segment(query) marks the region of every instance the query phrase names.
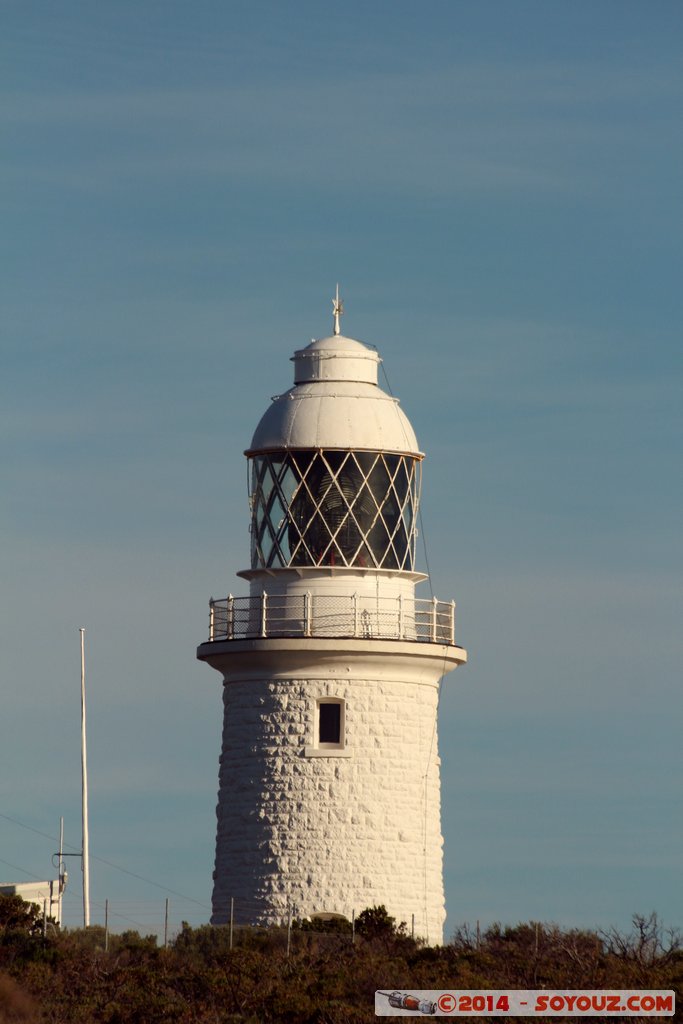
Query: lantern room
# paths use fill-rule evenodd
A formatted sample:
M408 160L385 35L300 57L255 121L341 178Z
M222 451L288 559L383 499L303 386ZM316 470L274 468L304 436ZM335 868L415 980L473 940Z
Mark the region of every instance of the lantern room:
M337 335L317 341L294 354L295 384L286 394L276 397L257 428L247 454L251 464L251 570L328 567L414 571L421 456L413 430L395 398L379 388L377 381L378 354L358 341Z

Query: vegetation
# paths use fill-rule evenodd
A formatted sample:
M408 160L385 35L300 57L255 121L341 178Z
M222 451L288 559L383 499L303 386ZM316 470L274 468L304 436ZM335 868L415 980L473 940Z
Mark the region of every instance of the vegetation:
M374 990L482 989L673 988L683 995L683 948L677 932L665 932L655 915L635 918L630 933L569 930L533 922L512 927L493 926L479 936L466 925L458 929L451 944L431 948L410 938L381 907L368 908L357 918L355 934L341 921L296 923L288 940L287 929L236 929L231 943L229 927L191 929L186 923L169 949L158 948L155 938L131 932L109 937L106 953L104 929L43 932L40 915L17 905L15 897L0 897L0 1024L229 1024L283 1022L287 1024L363 1024L374 1021Z

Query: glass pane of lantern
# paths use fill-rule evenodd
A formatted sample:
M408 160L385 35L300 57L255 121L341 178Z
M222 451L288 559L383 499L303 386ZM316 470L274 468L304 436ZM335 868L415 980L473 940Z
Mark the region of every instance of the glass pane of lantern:
M385 527L381 519L378 519L368 535L368 541L375 565L381 566L389 543L389 538Z
M363 474L366 478L375 463L382 456L375 452L364 452L355 452L354 457Z
M408 490L409 484L408 473L406 467L406 459L401 459L394 478L394 487L402 504Z
M399 567L403 568L405 564L408 551L408 538L403 521L401 521L393 538L392 542L398 561Z
M299 479L290 460L287 459L280 472L278 480L281 493L288 508L298 485Z
M381 507L386 495L390 480L389 474L385 462L387 455L382 458L378 459L369 476L369 485L378 507Z
M369 486L365 483L357 493L351 507L351 513L361 532L365 534L370 530L375 520L379 514L379 510Z

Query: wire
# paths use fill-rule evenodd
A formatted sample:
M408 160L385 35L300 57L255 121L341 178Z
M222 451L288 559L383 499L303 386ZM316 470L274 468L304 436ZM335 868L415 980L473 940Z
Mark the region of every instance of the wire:
M51 836L19 821L11 817L0 812L0 817L17 825L35 833L56 843L58 840ZM72 849L76 849L73 846Z
M105 908L105 904L99 903L93 903L92 906L99 906L104 913L105 909L108 918L115 917L134 925L139 929L147 928L151 926L150 922L144 924L116 911L112 910L111 903Z
M44 881L39 876L27 871L27 870L4 860L5 859L0 858L0 863L1 863L15 870L20 872L37 881Z
M423 544L423 548L429 588L432 599L435 597L432 582L432 577L430 567L427 547L425 530L423 521L421 505L418 505L418 518L420 526L420 532Z
M90 859L128 875L189 902L194 903L204 909L211 909L207 904L179 892L145 877L130 870L98 856L91 855ZM54 837L1 812L0 817L18 826L26 829L51 841L56 844L58 840ZM70 844L63 844L73 851L80 852L78 848Z
M418 495L417 508L417 512L419 524L419 529L422 541L429 588L431 597L434 598L434 594L425 534L420 495ZM407 450L409 447L409 442L404 422L399 414L398 401L395 397L391 386L384 362L382 360L381 367L388 394L394 399L397 418L402 429ZM370 347L377 348L374 345Z

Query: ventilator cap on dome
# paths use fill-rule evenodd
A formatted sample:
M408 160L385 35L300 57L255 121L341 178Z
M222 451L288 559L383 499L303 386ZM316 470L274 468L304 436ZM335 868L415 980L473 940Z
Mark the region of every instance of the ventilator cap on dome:
M295 365L295 384L308 383L318 381L353 381L378 385L378 366L381 360L377 352L367 347L360 342L341 335L337 335L314 341L304 349L297 350L292 358Z

